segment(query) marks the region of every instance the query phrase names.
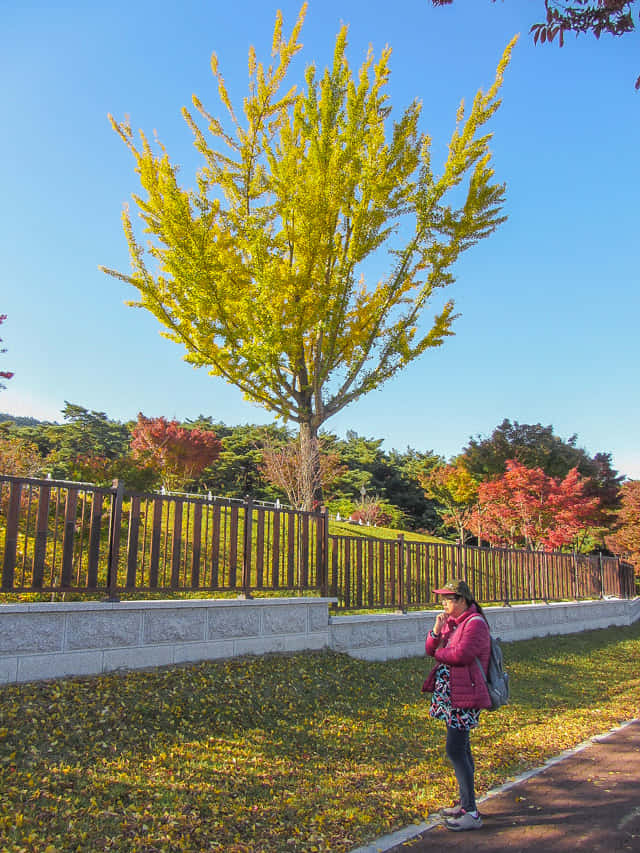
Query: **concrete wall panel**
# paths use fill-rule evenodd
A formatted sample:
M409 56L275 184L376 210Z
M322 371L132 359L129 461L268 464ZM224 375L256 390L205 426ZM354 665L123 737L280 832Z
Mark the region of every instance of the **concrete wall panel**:
M61 678L72 676L86 676L99 674L102 670L102 659L103 653L99 651L79 652L42 655L28 655L18 658L17 682L23 682Z
M194 643L181 644L176 645L172 662L176 664L226 658L231 658L235 656L235 646L234 641L229 641Z
M207 612L205 608L184 610L177 609L148 611L144 615L144 622L143 641L144 645L152 644L177 643L204 641L206 637L207 621Z
M21 613L17 612L4 614L0 617L0 654L13 653L57 652L63 650L65 621L64 615L48 612L27 612Z
M67 618L67 631L65 647L70 650L91 649L100 649L127 646L136 646L140 644L141 632L143 615L141 611L135 612L128 611L120 612L111 609L105 612L90 611L86 612L70 613Z
M260 609L249 606L244 607L214 608L208 611L208 620L207 639L212 640L234 637L258 636L260 632L260 624L261 616Z
M135 649L131 648L111 649L104 652L103 663L103 671L142 669L169 665L174 663L174 650L172 645L162 645L160 646L142 646Z
M270 608L265 608L263 612L263 634L270 635L276 634L280 635L306 633L307 631L307 620L308 608L303 605L295 605L290 607L283 606Z
M17 681L18 661L17 656L8 656L0 659L0 685L11 683Z

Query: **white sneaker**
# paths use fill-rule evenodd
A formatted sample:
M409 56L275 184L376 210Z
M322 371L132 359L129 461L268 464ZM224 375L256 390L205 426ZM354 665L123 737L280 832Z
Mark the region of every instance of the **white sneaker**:
M480 829L483 825L480 816L475 817L469 813L463 813L460 817L447 819L445 823L446 828L453 831L463 831Z

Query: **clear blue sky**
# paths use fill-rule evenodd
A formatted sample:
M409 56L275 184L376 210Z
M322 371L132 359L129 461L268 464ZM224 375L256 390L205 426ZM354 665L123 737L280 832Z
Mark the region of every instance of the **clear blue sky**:
M532 46L528 26L542 17L542 0L456 0L452 7L434 9L428 0L311 0L303 35L303 63L328 64L341 20L350 24L350 59L359 66L370 43L377 53L388 43L393 47L391 97L397 108L417 97L423 101L423 128L434 137L435 162L442 161L460 99L491 83L501 52L514 33L522 34L503 86L503 105L492 124L496 174L507 183L507 222L496 234L468 252L456 268L457 281L449 291L460 314L455 336L425 355L402 374L325 425L341 436L350 428L365 436L384 438L386 448L433 450L448 457L457 454L473 434L487 435L505 417L525 423L551 424L563 439L574 433L589 452L610 451L620 473L640 478L638 203L640 183L640 95L632 86L640 70L640 33L618 39L568 38L565 48ZM288 32L301 5L291 0L180 0L112 0L108 4L78 0L0 0L0 169L2 174L0 312L10 315L0 332L8 352L0 357L0 366L16 373L0 396L0 411L58 420L65 399L123 421L140 412L183 419L204 413L229 424L270 422L270 414L243 401L239 391L183 363L180 347L161 338L154 318L123 304L137 293L97 270L99 264L128 271L128 255L119 217L123 205L138 188L131 156L109 126L107 115L130 116L133 127L157 132L189 185L199 163L179 109L196 93L211 111L219 110L209 62L214 49L234 98L245 95L249 44L267 59L276 9L282 8Z

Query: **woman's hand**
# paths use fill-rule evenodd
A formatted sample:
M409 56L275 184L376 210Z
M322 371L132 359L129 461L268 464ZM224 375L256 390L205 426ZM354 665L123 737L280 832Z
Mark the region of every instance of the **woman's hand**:
M447 615L443 612L437 615L434 626L433 631L436 635L440 634L443 627L447 619Z

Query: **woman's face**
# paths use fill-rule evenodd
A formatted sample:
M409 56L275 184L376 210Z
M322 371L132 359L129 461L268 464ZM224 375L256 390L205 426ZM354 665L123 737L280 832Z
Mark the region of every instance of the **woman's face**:
M456 618L462 614L466 610L468 605L463 597L454 595L446 595L442 597L443 608L448 618Z

